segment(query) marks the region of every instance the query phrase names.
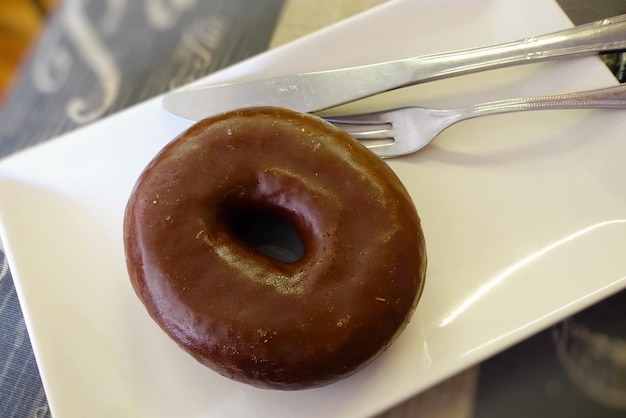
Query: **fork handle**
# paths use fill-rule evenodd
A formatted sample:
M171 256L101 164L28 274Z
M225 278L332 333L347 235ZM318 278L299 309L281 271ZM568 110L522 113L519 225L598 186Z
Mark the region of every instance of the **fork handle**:
M450 120L450 124L463 120L485 115L536 110L565 109L613 108L620 109L626 108L626 84L611 87L578 92L523 98L509 99L489 102L452 110L442 111L454 117Z
M549 34L496 45L424 56L404 60L405 70L412 73L412 81L404 85L410 85L453 76L509 66L517 64L543 61L563 56L594 53L613 50L626 49L626 14L625 14Z

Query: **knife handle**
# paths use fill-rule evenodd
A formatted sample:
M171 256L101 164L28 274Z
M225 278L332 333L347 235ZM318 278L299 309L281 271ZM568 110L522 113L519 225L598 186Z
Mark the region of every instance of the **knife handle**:
M548 60L564 56L596 53L613 50L626 49L626 14L624 14L591 23L548 34L496 45L417 57L406 60L407 68L412 74L413 81L405 85L410 85L465 74L509 66Z

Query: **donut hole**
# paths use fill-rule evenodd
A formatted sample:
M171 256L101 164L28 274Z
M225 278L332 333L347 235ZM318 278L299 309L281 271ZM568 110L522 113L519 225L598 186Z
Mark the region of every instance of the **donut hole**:
M277 211L252 207L252 208L229 210L226 216L228 224L235 235L248 246L260 253L275 260L286 263L294 263L301 259L305 252L304 243L297 229L287 217Z

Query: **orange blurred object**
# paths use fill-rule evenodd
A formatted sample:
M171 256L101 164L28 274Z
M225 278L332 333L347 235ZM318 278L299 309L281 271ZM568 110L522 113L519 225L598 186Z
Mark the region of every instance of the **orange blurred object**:
M29 46L40 31L46 20L46 16L56 3L56 0L2 0L0 4L0 104L17 69Z

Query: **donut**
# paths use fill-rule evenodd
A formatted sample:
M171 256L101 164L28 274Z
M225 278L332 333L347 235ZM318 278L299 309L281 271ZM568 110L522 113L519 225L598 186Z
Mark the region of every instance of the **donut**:
M153 320L181 347L201 363L228 378L261 388L293 390L324 386L355 373L376 358L397 338L412 316L424 286L426 266L425 243L419 217L409 193L389 166L348 134L315 116L273 106L235 110L199 121L165 146L143 170L130 194L124 215L124 246L131 285Z

